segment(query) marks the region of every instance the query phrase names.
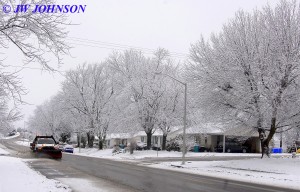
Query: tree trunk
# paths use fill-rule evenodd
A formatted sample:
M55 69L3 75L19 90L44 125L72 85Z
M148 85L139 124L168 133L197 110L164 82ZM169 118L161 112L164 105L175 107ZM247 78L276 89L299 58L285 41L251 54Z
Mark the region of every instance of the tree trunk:
M102 138L101 140L99 136L99 150L102 150L103 148L103 141Z
M270 141L271 141L276 131L276 117L273 117L271 121L271 125L270 134L269 132L267 139L263 142L268 146Z
M85 133L87 134L87 138L88 146L90 146L90 133L89 132Z
M166 150L166 145L167 135L163 134L162 148L162 150Z
M269 144L274 135L276 131L276 117L273 117L271 120L271 128L269 133L266 139L262 140L261 140L262 156L261 158L263 158L264 154L268 155L269 157Z
M93 147L94 136L91 132L87 132L87 133L88 147L91 148Z
M147 149L149 150L151 147L151 143L152 131L148 131L150 132L146 133L147 135Z

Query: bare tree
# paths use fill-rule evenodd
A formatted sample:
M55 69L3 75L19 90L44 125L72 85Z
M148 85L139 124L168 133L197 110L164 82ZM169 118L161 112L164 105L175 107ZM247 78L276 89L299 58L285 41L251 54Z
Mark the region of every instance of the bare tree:
M51 56L55 57L59 66L62 62L62 56L68 53L70 47L66 44L65 39L67 32L64 27L68 24L66 15L62 14L35 14L30 11L14 13L15 12L7 13L0 11L0 50L8 50L11 46L15 46L23 55L25 64L32 62L38 62L43 68L53 70L53 66L48 64L51 60ZM18 113L12 115L13 111L17 112L16 104L23 103L20 97L26 93L16 72L12 73L7 71L6 68L9 64L5 63L5 59L1 58L0 65L0 76L1 96L2 102L7 102L7 99L13 99L16 108L9 113L3 114L1 115L2 122L6 119L7 123L17 119ZM2 0L0 3L1 7L8 4L13 10L19 5L31 4L34 1L28 0L19 0L15 1L7 0ZM52 0L39 0L34 2L36 4L55 4L56 1Z
M68 53L69 46L65 43L65 38L68 34L64 28L67 24L67 16L64 14L36 14L31 11L12 13L8 14L1 10L0 15L0 47L4 49L8 49L10 44L12 44L18 48L22 52L25 57L25 62L29 62L36 61L47 69L53 69L53 66L48 65L49 59L45 56L49 53L55 56L59 64L61 64L62 60L61 56ZM19 5L31 4L32 0L19 0L15 1L7 0L2 0L0 3L1 7L5 5L10 5L14 10ZM56 0L40 0L33 2L36 4L55 4Z

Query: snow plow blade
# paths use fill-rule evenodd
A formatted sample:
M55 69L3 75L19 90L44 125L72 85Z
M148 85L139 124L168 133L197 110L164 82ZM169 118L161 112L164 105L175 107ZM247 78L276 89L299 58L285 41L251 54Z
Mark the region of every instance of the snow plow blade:
M41 157L45 156L46 157L50 157L56 159L61 159L62 157L62 153L60 149L56 149L51 147L43 147L42 149L38 151L38 156Z

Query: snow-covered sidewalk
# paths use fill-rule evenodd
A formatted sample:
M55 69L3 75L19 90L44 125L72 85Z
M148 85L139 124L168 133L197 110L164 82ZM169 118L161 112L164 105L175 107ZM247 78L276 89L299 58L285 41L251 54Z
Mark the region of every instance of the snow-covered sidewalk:
M7 156L9 153L0 147L0 192L24 191L37 192L68 192L72 190L67 186L62 184L61 182L49 179L35 171L29 168L21 159Z

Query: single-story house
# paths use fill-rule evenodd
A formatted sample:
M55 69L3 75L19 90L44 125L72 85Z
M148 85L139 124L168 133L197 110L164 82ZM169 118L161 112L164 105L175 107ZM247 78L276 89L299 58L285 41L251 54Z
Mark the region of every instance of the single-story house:
M244 140L244 145L246 145L252 153L257 153L261 151L260 141L258 135L257 131L252 129L246 128L234 128L228 129L223 127L222 124L216 124L208 123L200 126L199 125L186 128L186 135L190 137L191 135L192 137L193 135L195 144L199 144L201 146L208 148L212 151L214 151L214 148L219 145L223 145L224 143L224 139L225 137L225 142L229 140L234 138L238 140ZM183 128L180 129L174 132L170 133L169 138L173 138L177 136L178 135L182 135L183 133Z
M216 146L224 144L224 137L226 142L227 141L233 138L244 141L244 145L246 145L252 153L257 153L261 151L260 141L258 135L257 131L252 129L246 128L235 128L227 129L229 128L224 128L222 124L207 123L202 125L193 126L186 128L186 134L189 138L193 137L194 143L204 147L209 148L212 152ZM129 143L129 139L133 138L137 142L142 142L147 143L147 136L145 131L139 131L135 134L123 133L117 133L108 134L106 140L106 144L108 148L112 148L115 145L123 144L126 145ZM163 132L158 128L153 134L151 140L151 144L155 146L161 147L163 139ZM183 126L177 126L173 127L167 137L167 140L169 140L183 134Z
M112 148L116 145L118 145L122 144L127 145L129 141L130 138L132 138L132 134L126 133L109 133L111 134L107 134L106 139L106 147L108 148Z
M152 135L151 140L151 145L155 145L156 146L161 147L162 145L163 132L160 130L156 129ZM140 131L135 134L134 135L133 137L136 142L142 142L147 143L147 136L145 132L146 131Z

